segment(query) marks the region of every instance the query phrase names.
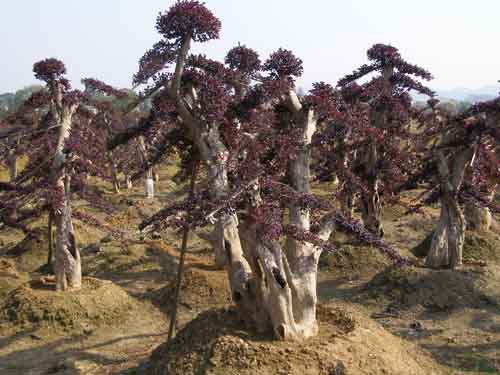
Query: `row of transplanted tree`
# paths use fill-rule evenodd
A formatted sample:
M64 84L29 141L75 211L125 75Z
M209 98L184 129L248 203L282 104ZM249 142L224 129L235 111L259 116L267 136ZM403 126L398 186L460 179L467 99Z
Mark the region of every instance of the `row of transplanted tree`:
M84 80L86 92L71 91L62 63L52 59L35 64L34 72L47 86L33 96L9 119L2 139L15 140L16 155L27 155L29 164L10 183L1 184L0 219L4 224L29 230L23 223L47 210L58 229L54 264L58 289L80 286L80 261L71 222L71 193L79 194L90 201L105 206L93 192L87 176L97 176L117 183L114 162L130 156L127 147L143 150L126 167L129 174L147 172L170 155L181 157L179 181L197 174L198 190L188 198L167 206L141 224L141 229L213 226L212 240L217 264L227 270L233 299L244 321L260 330L272 330L278 339L302 339L318 333L316 316L318 260L322 251L335 251L328 239L337 228L348 231L387 254L400 265L409 262L383 242L382 210L384 202L398 203L402 191L424 187L420 202L408 210L440 201L441 211L427 259L428 266L453 268L460 265L466 222L461 206L465 204L470 225L488 225L489 209L497 210L492 199L498 176L497 146L499 139L500 98L473 106L457 116L445 112L432 97L434 93L421 82L431 80L430 72L404 61L395 47L378 44L368 50L369 65L364 65L338 82L337 88L320 81L306 95L297 95L295 81L303 72L302 61L289 50L279 49L262 62L256 52L242 44L230 50L223 62L190 53L192 43L203 43L219 37L221 22L199 1L180 1L157 17L156 28L162 38L141 59L133 84L145 86L142 95L120 107L95 98L95 92L120 99L126 94L96 80ZM330 192L332 199L320 199L311 193L310 183L314 181L338 181L338 188ZM430 96L427 108L412 106L410 91ZM135 112L131 109L145 99L153 102L149 112ZM359 207L363 226L353 219L353 208ZM136 113L135 120L123 125L129 113ZM8 146L2 157L13 157ZM19 133L28 126L30 133Z
M128 92L115 89L95 79L83 79L85 91L73 90L65 75L67 70L61 61L52 58L35 63L33 70L37 78L46 84L31 95L27 100L4 117L0 131L0 153L3 164L9 169L10 182L0 184L0 220L4 225L20 229L29 235L30 229L28 224L48 213L48 233L52 233L52 224L56 229L55 251L52 251L52 235L49 234L48 266L55 269L58 290L81 287L81 270L80 255L76 244L72 217L75 216L92 224L99 225L95 218L89 217L82 211L72 213L71 202L76 195L110 214L114 207L102 197L101 192L90 182L89 177L94 176L112 183L116 192L118 188L118 170L129 171L128 180L133 170L138 171L142 165L141 157L144 153L138 143L125 145L112 151L107 150L107 142L139 120L137 110L133 113L125 113L129 103L133 101ZM27 164L20 172L17 167L19 157Z

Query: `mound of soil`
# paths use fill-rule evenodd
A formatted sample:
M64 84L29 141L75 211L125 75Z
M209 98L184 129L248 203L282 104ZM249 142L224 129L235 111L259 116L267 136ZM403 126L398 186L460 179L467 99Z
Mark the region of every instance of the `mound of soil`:
M252 374L269 375L284 374L317 375L354 374L403 374L414 375L443 374L441 368L417 348L388 333L380 326L364 316L345 307L335 308L324 306L317 311L321 320L320 335L304 342L286 342L274 341L271 337L259 335L244 330L233 310L213 310L202 313L179 333L171 343L166 343L157 348L151 357L149 373L156 375L192 375L201 373L215 375L248 375Z
M181 285L179 308L191 316L209 308L218 307L223 307L231 302L230 287L225 272L221 271L208 271L195 268L187 268L184 273ZM175 293L176 281L171 279L164 288L162 288L153 292L153 300L164 310L168 312L173 305Z
M13 326L26 328L31 327L44 327L66 332L71 331L79 332L86 331L102 326L118 325L125 320L138 304L125 291L111 282L90 278L83 278L83 289L76 291L56 292L54 282L40 281L33 281L16 289L9 294L1 307L0 316L0 323L8 323Z
M9 292L15 289L22 284L27 281L27 275L18 271L13 260L4 258L0 260L0 303L7 296Z
M463 259L465 263L470 262L487 261L493 261L498 262L500 259L500 253L498 250L500 247L500 236L496 233L492 231L487 232L467 231L465 236L465 240L463 250ZM426 236L423 241L413 248L411 251L414 255L420 258L424 258L428 255L430 248L433 235L433 232L432 232Z
M469 262L480 261L500 261L500 253L498 249L500 248L500 237L497 233L490 231L485 233L469 231L466 234L463 253L464 262L471 261Z
M341 276L348 276L354 278L372 276L388 267L392 264L390 260L379 251L371 247L339 244L338 246L339 250L333 253L323 252L320 258L319 267L321 271L330 273Z
M29 234L19 243L8 251L7 254L15 259L16 263L17 269L24 272L33 272L37 270L41 267L46 264L48 255L48 242L47 235L42 228L38 228Z
M357 297L361 300L368 298L374 299L378 302L388 300L405 308L421 306L427 309L439 311L470 307L475 308L488 304L500 305L500 267L496 266L484 267L475 267L469 266L456 271L446 270L436 270L424 268L408 267L393 267L376 275L370 282L366 284L362 293Z
M4 258L0 260L0 277L3 278L9 277L12 278L17 278L19 277L19 273L13 261L14 260Z

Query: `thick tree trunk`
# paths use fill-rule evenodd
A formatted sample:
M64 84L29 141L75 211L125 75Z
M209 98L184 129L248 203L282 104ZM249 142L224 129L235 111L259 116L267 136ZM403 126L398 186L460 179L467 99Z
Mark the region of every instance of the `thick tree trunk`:
M131 176L127 174L125 176L125 184L128 191L132 190L133 186Z
M383 238L384 232L382 222L382 203L379 194L379 160L384 157L379 148L378 140L372 138L365 154L363 164L367 191L361 192L361 197L360 201L361 205L362 222L366 229ZM372 111L370 120L371 124L374 128L383 129L387 119L383 111ZM383 68L382 76L387 89L387 93L392 92L393 86L391 79L394 74L394 67L387 63Z
M64 187L69 188L69 178L67 178L66 183L61 186L65 192L64 204L62 208L54 213L54 219L56 227L56 248L54 268L56 279L56 290L63 291L70 289L80 289L82 284L81 265L81 260L79 251L77 247L75 234L72 222L70 202L68 192Z
M155 191L154 190L154 175L153 170L152 168L148 168L144 184L145 190L145 194L147 199L153 199ZM147 151L144 139L141 135L139 138L139 146L140 152L142 156L142 160L144 164L148 163L147 152Z
M316 335L318 331L316 315L317 293L317 266L320 254L320 250L311 244L300 242L289 236L284 250L277 241L265 241L264 229L254 222L251 215L238 226L238 218L233 214L228 214L218 220L215 231L216 237L215 243L216 257L219 264L224 264L228 272L233 298L240 308L240 312L245 320L257 326L258 330L272 329L276 337L283 340L300 340ZM198 144L199 151L207 164L212 193L215 198L223 198L228 190L226 165L227 152L216 129L210 129ZM304 110L297 113L304 125L304 147L289 165L289 177L292 188L299 192L309 193L309 174L310 143L317 124L312 111ZM309 211L290 205L290 222L300 230L309 231L310 227ZM252 195L250 211L258 209L260 202L260 197L257 183ZM323 237L328 238L333 229L331 228L323 233Z
M264 329L270 325L276 337L282 340L302 340L318 334L318 323L316 317L317 289L317 266L321 251L312 244L296 240L291 236L287 237L286 246L283 250L278 242L265 242L263 233L265 229L258 226L249 219L242 229L242 238L245 244L244 249L253 272L257 309L255 313L259 323L259 328ZM309 166L311 138L316 128L316 120L312 111L304 110L292 92L291 102L297 105L296 118L303 123L304 144L302 149L298 151L296 158L290 161L288 168L288 178L292 188L298 192L309 193L311 189L309 185L310 175ZM289 208L289 222L300 231L310 231L310 226L309 210L300 208L291 204ZM319 234L322 239L328 239L333 230L331 223ZM254 191L251 201L256 210L259 205L260 200L258 189Z
M426 259L426 266L434 268L449 268L454 269L462 264L462 253L465 235L466 224L462 211L458 202L458 192L462 183L465 170L473 155L473 148L468 147L458 151L457 153L453 153L446 158L442 151L438 155L438 165L441 194L441 213L439 221L433 236L429 253Z
M10 155L8 158L8 167L9 171L10 181L13 182L16 180L18 174L17 163L17 157L14 155Z
M366 191L362 191L360 195L360 206L363 224L366 229L383 238L384 233L381 219L382 213L382 205L379 194L378 187L379 184L377 174L378 154L377 145L374 143L370 145L369 152L366 154L366 158L364 162L366 186Z
M363 224L367 230L383 238L384 232L381 219L382 210L382 206L379 195L377 183L376 183L369 187L368 186L369 191L361 193L360 201L360 205L362 220Z
M439 220L432 239L430 250L425 262L426 266L433 268L449 267L453 269L462 264L462 252L465 236L465 221L459 205L455 197L443 196L441 199L441 212Z
M305 243L288 236L286 243L286 260L288 264L288 277L292 295L293 316L298 334L305 338L318 334L318 326L316 315L317 293L316 294L318 265L320 253L319 249L309 243ZM312 136L316 128L316 120L312 111L308 111L307 116L303 119L304 127L304 144L294 160L290 161L288 168L288 176L290 180L291 187L298 192L310 194L310 144ZM291 204L289 208L289 222L304 231L310 231L310 215L309 210L304 210Z
M155 192L154 187L154 180L153 176L152 169L149 169L146 176L145 183L145 190L146 198L149 199L153 199L154 197Z
M238 228L239 222L236 213L226 213L218 218L215 223L214 237L216 261L218 265L225 268L228 274L233 300L238 305L242 319L252 325L255 321L256 308L255 299L255 291L251 284L252 273L248 262L244 254ZM214 199L226 199L229 192L226 163L228 151L220 139L220 135L218 130L215 126L203 132L199 132L195 140L202 159L206 162L210 187L210 193Z
M353 190L348 187L348 182L344 182L342 187L339 193L339 197L340 207L341 211L344 216L349 218L353 216L354 212L354 194Z
M111 174L113 186L113 190L118 194L120 193L120 184L118 176L118 172L116 163L114 162L112 152L108 152L108 159L110 164Z
M53 218L56 228L56 239L54 259L54 271L56 278L56 290L65 292L68 288L77 289L81 288L81 261L79 252L77 248L71 216L70 195L70 178L66 173L64 148L66 140L69 138L72 124L72 117L77 107L76 105L70 107L62 106L60 100L57 108L58 120L60 124L58 141L52 165L52 175L53 187L57 196L58 201L53 208Z
M49 211L48 220L47 230L48 246L47 268L49 272L49 273L53 273L54 269L54 261L53 240L53 235L52 231L53 223L53 215L52 211Z
M271 325L277 338L299 340L316 334L318 327L316 319L316 294L317 264L320 251L309 244L303 245L291 238L287 241L291 247L283 252L279 243L265 240L265 231L249 219L239 227L239 222L236 213L226 211L215 220L215 236L214 240L217 263L224 266L227 270L233 298L238 307L241 317L249 323L254 324L261 330ZM169 94L176 102L176 107L180 117L189 129L201 158L205 163L208 172L209 190L215 200L226 200L230 191L227 174L227 162L229 154L223 142L217 124L208 124L196 118L190 111L186 103L193 103L196 96L195 89L191 92L192 97L185 100L180 95L181 78L190 47L191 36L187 35L182 41L173 77L167 89ZM297 96L292 91L289 96L291 109L304 123L304 150L297 165L291 162L290 173L293 180L295 171L301 176L292 185L299 191L308 191L309 165L309 149L316 122L312 111L303 108ZM290 207L293 223L305 230L309 230L309 212L302 213L294 207ZM253 209L258 209L260 200L257 182L252 203Z

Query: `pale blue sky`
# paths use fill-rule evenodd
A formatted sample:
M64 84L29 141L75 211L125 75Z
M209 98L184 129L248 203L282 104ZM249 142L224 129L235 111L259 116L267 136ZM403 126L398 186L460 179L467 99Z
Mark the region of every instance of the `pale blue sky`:
M443 89L458 87L476 88L485 85L494 85L500 78L500 0L398 0L205 0L206 5L222 20L222 39L197 46L195 50L206 52L211 58L222 59L229 48L240 42L257 50L263 58L279 47L291 49L304 60L305 72L299 84L308 87L312 82L322 80L332 83L366 61L366 51L373 43L387 43L398 47L406 59L430 70L436 76L431 87ZM129 87L140 57L159 37L154 28L157 13L169 8L173 0L2 0L0 10L0 31L2 46L0 92L11 91L35 82L32 73L32 66L35 61L47 57L56 57L66 62L70 79L77 84L82 77L96 77L116 86Z

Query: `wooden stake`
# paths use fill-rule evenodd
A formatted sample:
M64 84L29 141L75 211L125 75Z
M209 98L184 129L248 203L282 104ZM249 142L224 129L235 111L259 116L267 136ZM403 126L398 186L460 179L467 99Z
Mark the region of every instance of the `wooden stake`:
M186 222L183 229L183 235L181 247L180 261L179 262L177 276L176 286L174 298L174 305L170 317L170 323L168 337L169 342L173 337L175 332L175 327L177 318L177 314L179 299L185 260L185 255L187 251L187 246L189 230L189 224ZM197 170L198 161L193 161L191 172L191 178L190 185L189 198L193 197L195 189L196 176ZM189 217L189 212L187 216Z

